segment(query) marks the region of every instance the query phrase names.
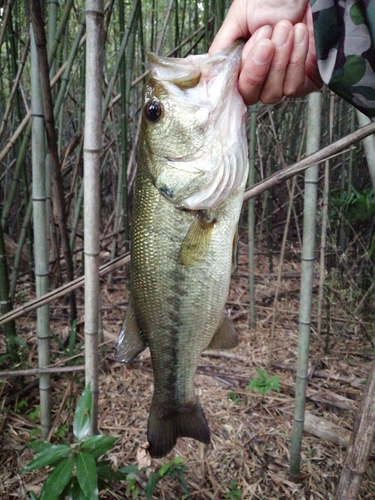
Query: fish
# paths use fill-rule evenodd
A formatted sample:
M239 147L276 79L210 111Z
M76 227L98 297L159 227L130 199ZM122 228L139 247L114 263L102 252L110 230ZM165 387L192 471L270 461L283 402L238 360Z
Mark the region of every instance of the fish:
M213 56L206 54L177 59L149 54L150 70L144 93L138 163L135 184L131 255L131 285L128 309L117 341L115 359L128 364L148 346L150 350L154 377L154 390L148 420L147 435L150 457L163 457L173 449L179 437L189 437L206 444L210 444L210 429L194 389L194 380L201 353L207 349L223 349L238 346L238 335L225 310L238 238L238 225L248 173L248 154L246 134L246 108L237 86L243 43L238 41L227 49Z

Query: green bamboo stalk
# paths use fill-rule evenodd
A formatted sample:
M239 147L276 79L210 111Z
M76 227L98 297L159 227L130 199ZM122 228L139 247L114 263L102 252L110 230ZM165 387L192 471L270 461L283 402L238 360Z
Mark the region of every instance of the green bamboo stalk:
M12 2L11 0L7 0L5 5L3 8L2 22L1 26L0 35L0 50L3 43L5 36L6 31L8 28L8 20L10 15Z
M69 19L70 11L73 5L74 0L65 0L64 7L61 16L60 21L54 35L53 40L48 41L52 43L49 45L48 56L48 64L50 68L55 57L60 41L64 34L66 25Z
M3 114L1 123L0 128L0 142L6 128L6 125L13 107L14 100L16 99L17 94L20 80L22 76L25 66L30 46L30 38L28 34L25 44L24 48L19 61L18 68L12 87L9 98L7 101L6 107Z
M209 38L209 0L204 0L203 7L204 5L203 17L204 15L204 26L205 30L204 37L204 52L208 52L210 39Z
M47 293L49 288L48 267L48 251L46 235L48 231L46 215L45 172L45 159L46 155L44 131L44 117L36 48L33 31L31 31L31 91L32 125L32 172L33 180L32 187L34 226L35 250L35 260L36 292L38 297ZM50 364L50 342L49 305L44 305L37 310L38 363L40 369ZM46 440L51 424L51 391L50 374L42 374L39 379L41 422L42 437Z
M156 54L160 54L161 48L164 42L164 40L168 25L172 12L175 0L171 0L165 17L164 22L158 42L155 51Z
M303 240L301 270L300 317L296 386L294 421L291 439L291 445L290 468L289 472L291 480L297 481L300 474L302 436L303 432L306 392L308 373L308 361L311 315L315 239L316 221L317 189L319 169L316 164L305 171L305 186ZM319 150L321 121L321 93L314 93L309 96L307 141L306 150L307 155Z
M7 259L4 238L1 223L0 225L0 315L5 314L12 310L12 302L9 291L9 283ZM16 342L17 337L15 324L14 320L4 325L6 345L6 352L10 359L12 364L17 361L18 346Z
M61 155L62 144L63 138L64 128L63 123L64 125L64 121L63 104L57 117L56 116L56 100L55 102L54 109L54 113L55 121L58 122L58 147L59 155ZM62 52L63 54L61 59L66 62L68 58L69 34L69 24L68 22L65 29L64 44L63 42ZM62 78L62 84L64 80L64 74ZM69 210L66 211L69 213Z
M78 28L76 30L76 34L67 60L65 69L61 79L61 83L54 107L54 115L56 121L60 115L61 110L63 102L67 92L67 88L71 71L83 37L85 29L85 17L86 16L82 15Z
M102 104L101 100L102 84L102 52L101 45L104 15L103 6L103 0L86 0L85 5L87 33L86 69L84 155L84 200L84 216L85 238L84 243L85 283L85 350L86 384L90 384L93 396L92 415L90 426L90 434L98 434L98 352L99 308L100 284L99 280L100 200L100 155L102 147Z
M135 23L141 12L141 4L139 3L138 8L135 14L134 21L129 28L131 36L128 57L122 56L120 63L120 92L121 96L120 103L120 113L121 127L120 143L121 153L119 159L119 173L117 183L117 189L114 222L114 233L118 232L122 223L124 229L125 251L129 250L129 213L128 200L127 163L128 129L128 108L130 89L130 84L132 80L132 66L130 62L134 60L135 38L136 36ZM120 1L119 8L119 21L120 35L123 40L125 33L125 19L124 4ZM117 245L117 238L113 238L111 248L111 259L115 258ZM107 280L108 286L112 286L112 273L109 273Z
M28 202L25 216L22 225L20 234L18 240L16 253L13 266L12 271L10 286L10 295L13 303L15 295L20 262L23 248L26 239L29 226L32 214L32 207L33 209L32 198Z
M102 120L106 116L114 85L118 75L122 58L125 52L126 47L127 47L132 26L136 19L136 15L139 8L139 4L140 0L136 0L133 4L133 8L130 16L127 28L125 31L116 59L114 68L112 76L107 89L103 105L102 112Z
M374 191L375 193L375 135L371 135L364 139L363 138L363 142L366 158L370 176L372 185ZM362 127L371 123L370 119L358 110L356 110L357 119L360 127Z
M65 261L67 280L72 281L74 277L72 254L70 249L65 210L65 206L62 177L61 173L60 162L57 147L57 136L53 111L53 106L50 79L49 78L46 44L46 39L43 21L43 13L41 7L40 0L31 0L31 17L35 41L37 49L37 58L43 102L44 120L48 143L48 151L50 155L51 167L51 174L53 181L52 186L54 198L54 205ZM75 321L77 314L75 296L73 293L69 298L70 300L70 316L71 322Z
M329 179L330 167L329 160L325 161L324 178L323 196L322 205L322 223L321 232L320 255L320 263L319 270L320 274L317 311L317 332L319 336L321 335L322 325L323 301L325 278L325 263L327 240L328 214L329 196ZM333 142L333 131L334 107L335 95L331 91L330 96L329 123L329 141ZM328 342L326 342L326 347L328 347Z
M55 39L57 23L58 9L58 0L48 0L48 37L47 41L48 47L52 47ZM50 73L51 78L55 71L56 65L56 61L55 56L52 61L49 61Z
M256 325L255 294L255 243L254 239L255 229L255 199L251 198L248 204L248 256L249 262L248 266L249 278L249 328L254 329ZM255 105L251 107L250 118L250 128L249 151L249 168L248 187L253 186L255 181L255 171L256 149L257 138L256 137L257 113L257 106Z

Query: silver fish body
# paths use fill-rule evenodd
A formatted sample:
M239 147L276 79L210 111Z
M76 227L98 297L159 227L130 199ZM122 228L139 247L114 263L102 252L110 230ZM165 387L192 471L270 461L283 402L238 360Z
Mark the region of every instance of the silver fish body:
M146 347L150 347L154 376L154 392L148 424L149 453L155 457L164 456L173 448L178 437L191 437L208 444L210 440L209 428L194 391L194 378L202 351L208 348L230 348L237 344L236 332L224 312L229 286L238 224L247 176L247 145L245 129L246 108L237 90L237 76L241 59L242 45L238 43L216 56L191 56L185 59L159 58L151 55L151 72L146 88L133 214L132 267L131 298L116 349L116 358L127 363Z

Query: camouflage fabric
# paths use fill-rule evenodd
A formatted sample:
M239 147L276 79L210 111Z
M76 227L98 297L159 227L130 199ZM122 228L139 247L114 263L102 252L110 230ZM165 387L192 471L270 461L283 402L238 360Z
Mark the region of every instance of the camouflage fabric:
M310 0L313 14L314 29L319 71L324 82L336 93L348 101L373 120L375 119L375 0Z

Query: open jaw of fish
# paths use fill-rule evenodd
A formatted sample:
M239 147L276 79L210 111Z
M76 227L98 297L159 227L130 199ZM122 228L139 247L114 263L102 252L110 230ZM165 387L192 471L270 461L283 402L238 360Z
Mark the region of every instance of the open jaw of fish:
M247 176L247 144L245 126L246 108L238 92L237 83L243 45L239 42L215 56L201 55L179 59L150 56L150 75L146 85L133 215L131 298L116 348L116 359L128 363L146 347L150 347L154 376L154 391L148 423L149 454L154 457L165 456L175 445L178 437L190 437L205 443L210 443L210 431L194 390L194 378L202 351L208 348L231 348L238 344L237 335L224 310L229 289L233 258L237 239L237 228Z

